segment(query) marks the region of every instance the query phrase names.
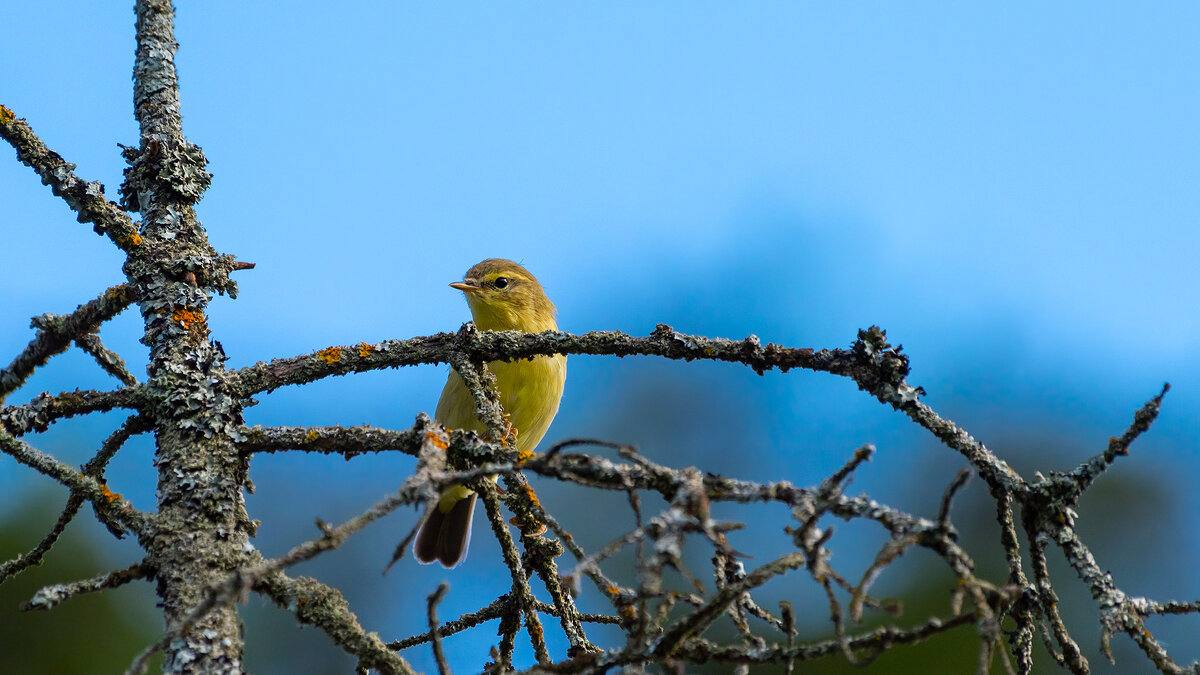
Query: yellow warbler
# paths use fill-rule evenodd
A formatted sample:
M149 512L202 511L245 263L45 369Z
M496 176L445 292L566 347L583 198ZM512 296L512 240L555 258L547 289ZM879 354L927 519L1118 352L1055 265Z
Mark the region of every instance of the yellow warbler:
M556 309L532 274L519 264L505 259L487 259L469 269L461 282L450 283L451 287L464 292L476 327L481 330L517 330L527 332L557 330ZM530 360L496 361L486 364L495 377L500 402L517 434L515 445L520 453L531 452L544 436L557 412L564 385L566 370L566 355L538 356ZM445 490L422 525L413 546L415 558L424 565L436 561L451 569L464 559L468 548L476 493L462 485ZM486 429L476 416L474 398L458 374L452 369L435 411L436 420L450 429L472 429L484 434Z

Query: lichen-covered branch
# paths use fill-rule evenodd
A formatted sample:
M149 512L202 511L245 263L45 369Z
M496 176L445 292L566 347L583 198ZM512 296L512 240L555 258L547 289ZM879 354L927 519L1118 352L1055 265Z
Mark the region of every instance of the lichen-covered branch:
M0 564L0 583L28 568L39 565L48 551L52 548L67 525L78 512L84 501L84 497L77 492L72 491L58 519L47 535L29 552ZM145 417L135 416L129 418L105 440L96 456L83 467L82 474L100 480L107 464L119 449L133 434L145 432L149 428ZM96 510L96 515L109 529L116 536L124 536L125 530L119 522L108 518L105 510Z
M128 386L136 385L138 381L134 374L130 373L124 360L119 354L107 348L97 334L89 333L77 337L74 342L80 349L92 356L99 366L109 374Z
M518 552L499 509L499 500L497 496L496 486L486 480L481 486L481 496L491 528L501 546L502 555L513 581L511 593L515 601L512 608L511 620L515 621L518 615L524 615L526 629L538 663L548 665L551 661L546 646L542 626L535 609L536 602ZM511 667L512 652L511 643L500 649L501 660L499 666Z
M449 585L443 582L434 593L429 596L427 602L427 617L429 624L431 639L431 643L439 675L450 675L450 668L446 661L444 650L441 641L441 637L438 631L438 623L436 608L449 590Z
M886 345L853 350L819 350L785 347L774 344L763 346L755 335L739 340L687 335L661 323L649 337L634 337L618 331L598 331L577 335L555 331L532 334L513 331L478 331L468 322L456 333L440 333L426 337L331 347L306 355L263 362L233 372L234 386L245 396L293 384L300 384L336 375L410 365L450 363L452 354L460 354L471 362L526 359L540 355L579 354L623 356L638 355L657 356L678 360L712 360L746 364L760 374L773 368L784 372L799 368L848 376L898 398L915 397L917 392L902 382L908 371L907 357Z
M39 394L28 404L0 407L0 428L15 436L22 436L30 432L43 432L56 421L94 412L101 412L119 408L139 409L147 405L141 385L108 392L79 390L53 395L44 392Z
M0 451L42 474L47 476L70 488L73 494L78 495L92 503L103 519L119 523L135 533L140 537L149 537L155 532L153 517L135 509L130 502L98 480L81 472L5 432L0 430Z
M440 625L437 631L437 635L444 638L471 628L485 622L500 618L513 611L511 595L503 595L482 608ZM399 651L428 642L433 638L432 631L389 643L388 648ZM583 622L606 624L620 624L621 620L617 617L599 614L581 613L580 617ZM534 607L538 612L552 616L558 616L558 609L552 605L535 600Z
M276 572L257 582L254 590L267 595L278 605L293 611L302 623L318 627L348 653L356 655L361 672L374 670L382 675L408 675L415 673L405 660L387 647L374 632L369 632L362 627L339 591L306 577L291 578L281 572Z
M7 395L19 388L36 369L44 364L53 356L66 350L72 341L80 339L87 335L101 324L117 315L131 303L133 298L127 285L119 285L108 289L97 298L79 307L69 315L46 314L32 319L32 326L38 330L36 336L22 352L7 367L0 371L0 405L4 402Z
M61 603L77 595L115 588L135 580L149 578L153 573L152 569L143 563L137 563L129 567L88 579L66 584L56 584L45 587L36 592L33 598L21 607L25 610L49 610Z
M236 288L228 277L233 258L218 254L209 243L194 208L210 181L203 152L183 136L175 54L174 10L170 0L136 0L133 104L140 131L139 144L122 151L128 165L121 191L123 208L140 213L140 245L130 249L123 269L135 295L145 328L141 341L149 350L146 383L138 386L147 402L143 407L153 422L156 445L154 464L158 471L156 528L143 542L147 561L156 571L157 591L167 633L178 636L165 645L165 672L235 673L242 671L243 649L240 623L233 607L221 603L196 618L190 631L179 630L205 600L206 588L252 563L250 540L257 524L246 514L243 491L249 466L237 449L237 431L243 424L241 399L228 387L221 347L212 339L206 317L213 292L235 294Z
M343 427L244 427L237 432L244 439L240 444L243 451L251 453L271 453L294 450L342 455L349 459L360 454L375 453L396 450L417 456L428 423L419 422L413 428L399 431L367 426Z
M104 186L97 181L87 182L74 175L75 165L66 161L57 153L47 148L24 119L18 118L7 108L0 106L0 136L14 147L19 161L33 169L45 185L49 185L55 195L63 198L76 213L78 221L91 223L96 233L108 236L118 247L127 252L133 250L142 242L136 226L122 208L104 197Z

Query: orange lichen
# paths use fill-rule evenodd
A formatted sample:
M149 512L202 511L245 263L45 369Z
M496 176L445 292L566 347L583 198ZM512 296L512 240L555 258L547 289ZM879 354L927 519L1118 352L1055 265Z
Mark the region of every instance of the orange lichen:
M526 497L531 504L536 505L541 505L532 487L527 484L523 486L526 494Z
M11 110L4 106L0 104L0 123L7 125L12 122L15 118L15 114Z
M316 441L319 437L319 433L315 430L311 430L306 433L305 438L305 442L312 442Z
M123 284L121 285L113 286L106 290L105 295L108 300L126 302L131 299L131 292L128 285Z
M367 357L376 350L375 346L368 344L364 342L361 342L357 345L358 349L358 353L359 357L365 358Z
M191 324L203 324L205 319L203 313L187 308L182 308L174 311L170 319L181 325L185 329L189 329Z
M616 596L620 595L620 588L615 586L611 586L605 589L606 592L611 595Z
M627 618L631 619L636 617L636 609L631 605L626 605L620 608L620 613Z
M530 450L525 450L523 451L518 451L517 456L517 461L518 465L523 464L531 459L538 454Z
M335 346L330 347L317 352L317 356L323 361L328 364L332 364L341 361L341 352L339 347Z
M109 504L121 500L122 496L118 493L112 492L107 485L101 484L101 495Z
M427 432L425 436L426 441L441 449L447 449L448 444L441 436L434 432Z
M142 238L139 233L134 232L129 235L119 239L119 243L123 245L140 246L142 242Z

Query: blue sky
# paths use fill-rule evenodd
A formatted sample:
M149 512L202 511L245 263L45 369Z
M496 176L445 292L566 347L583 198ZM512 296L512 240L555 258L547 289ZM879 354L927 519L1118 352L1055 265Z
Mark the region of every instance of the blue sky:
M1026 453L1030 434L1063 439L1034 469L1062 468L1100 449L1168 379L1174 387L1158 426L1125 461L1131 469L1195 482L1200 373L1196 352L1200 190L1200 48L1194 34L1200 9L1189 4L1020 3L989 7L927 3L661 3L437 5L290 3L285 13L266 3L180 3L177 30L185 132L206 151L215 180L198 210L215 247L259 266L240 275L241 297L214 301L209 322L235 367L328 346L452 330L467 318L466 306L446 284L485 256L519 258L545 283L568 330L620 329L645 335L660 321L685 331L823 348L847 346L861 327L878 323L910 353L928 402L1004 452ZM561 417L547 439L588 433L631 436L662 461L693 462L670 438L697 433L687 410L637 421L635 401L680 395L682 385L719 388L710 412L730 417L729 441L754 438L746 473L805 482L820 480L861 442L880 444L878 468L857 485L916 509L887 474L936 465L936 494L961 462L843 381L807 373L762 378L723 367L575 358ZM115 195L123 170L116 143L137 144L131 108L132 11L68 1L43 7L17 2L0 34L0 101L28 120L46 143ZM67 311L121 280L119 252L93 233L11 156L0 164L0 215L8 254L0 272L0 362L27 343L30 315ZM445 372L432 368L369 375L274 393L246 413L251 423L409 425L417 410L431 410ZM317 458L278 456L255 463L253 508L276 509L264 496L319 485L321 495L259 539L269 555L311 535L311 518L349 517L398 484L407 464L394 458L335 466ZM83 356L64 355L9 400L20 403L39 391L112 386ZM388 606L419 607L442 573L424 568L410 577L422 590L407 600L394 573L384 579L387 602L362 608L383 634L402 632ZM115 420L60 423L42 445L80 463ZM145 509L154 503L148 445L115 467L113 481ZM411 521L407 513L363 534L375 543L318 569L331 574L354 554L369 571ZM102 333L139 369L143 363L136 312L127 312ZM0 504L55 489L0 460ZM472 608L474 582L456 578L462 604L450 593L444 617ZM1175 518L1197 509L1190 494L1166 506ZM723 472L744 468L727 453L710 451ZM1180 566L1200 552L1189 543L1171 552ZM1193 582L1170 590L1184 600L1200 591ZM487 560L465 570L488 580Z

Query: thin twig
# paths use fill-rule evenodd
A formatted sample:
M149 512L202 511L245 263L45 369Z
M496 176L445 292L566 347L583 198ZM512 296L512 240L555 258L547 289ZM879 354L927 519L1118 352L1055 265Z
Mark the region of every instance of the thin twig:
M87 579L65 584L56 584L44 587L37 591L32 598L21 606L21 610L48 610L77 595L116 588L135 580L144 579L153 575L153 571L146 564L139 562L127 568Z
M427 615L431 638L432 649L438 669L439 675L450 675L451 671L446 661L441 641L441 637L438 632L438 624L436 608L449 590L449 585L444 582L428 597L427 606Z
M137 378L130 373L125 362L120 355L106 347L97 334L87 333L76 338L75 343L79 348L93 357L101 368L127 386L138 384Z

